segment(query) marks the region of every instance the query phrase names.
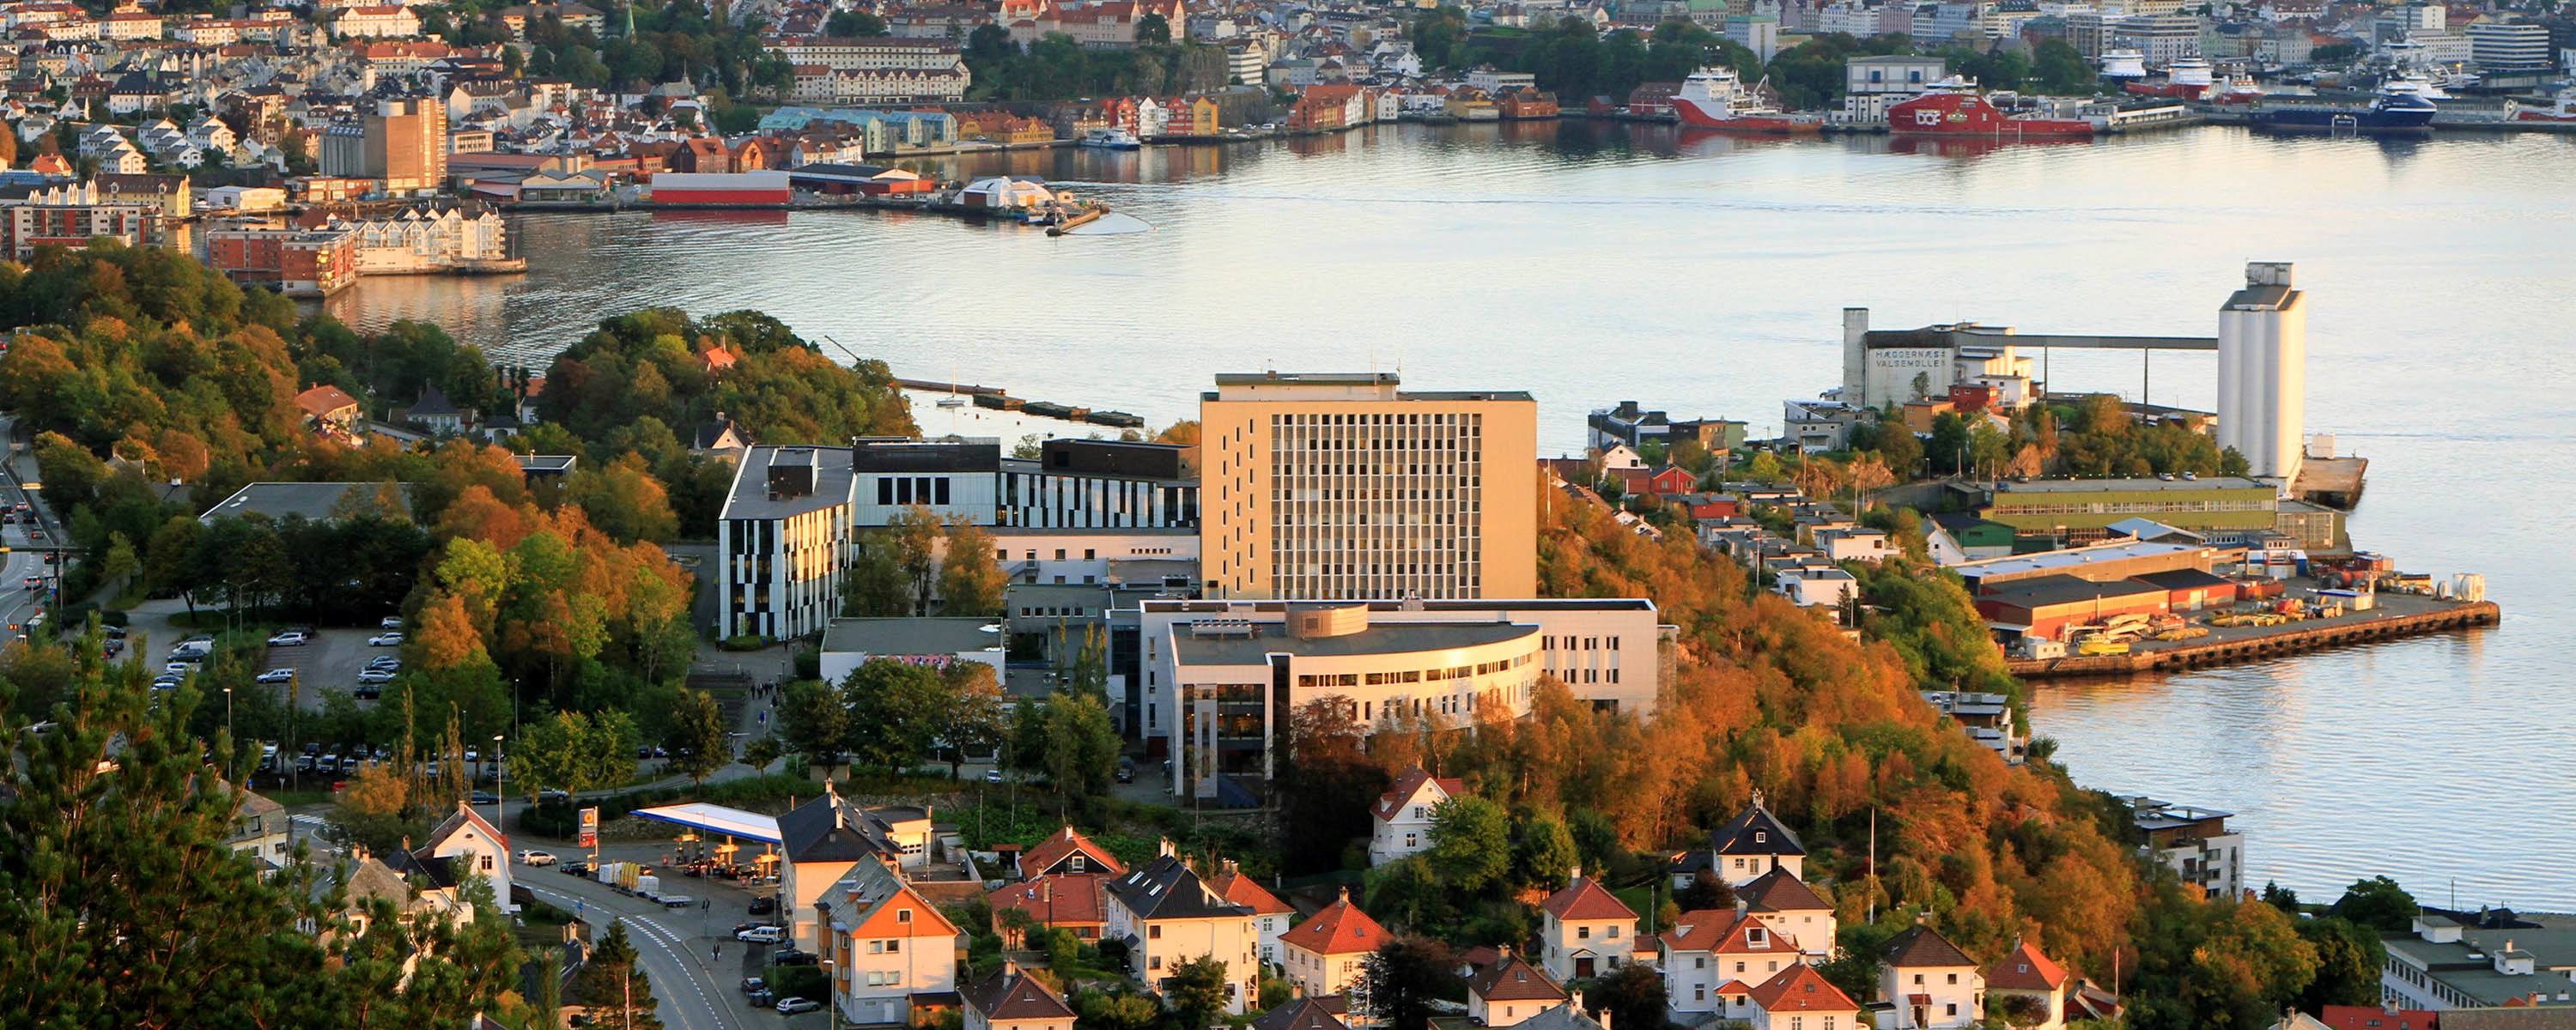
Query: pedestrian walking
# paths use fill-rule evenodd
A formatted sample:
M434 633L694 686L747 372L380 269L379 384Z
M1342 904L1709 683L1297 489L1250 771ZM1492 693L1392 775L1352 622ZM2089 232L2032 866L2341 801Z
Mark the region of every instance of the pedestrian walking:
M721 942L717 942L713 947L712 952L712 957L717 960L721 960Z

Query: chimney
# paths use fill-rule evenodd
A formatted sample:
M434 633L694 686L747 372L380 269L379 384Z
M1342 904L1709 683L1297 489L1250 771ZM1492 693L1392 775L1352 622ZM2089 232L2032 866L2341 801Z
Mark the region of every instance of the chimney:
M1928 926L1929 908L1917 910L1915 921L1918 926Z
M1582 881L1582 869L1578 863L1570 868L1567 886L1570 887L1577 885Z
M1158 840L1158 856L1163 857L1173 856L1176 852L1175 845L1166 835Z
M1594 1016L1595 1020L1603 1030L1612 1030L1612 1013L1607 1007Z
M1339 902L1347 904L1349 895L1349 891L1347 885L1339 887Z

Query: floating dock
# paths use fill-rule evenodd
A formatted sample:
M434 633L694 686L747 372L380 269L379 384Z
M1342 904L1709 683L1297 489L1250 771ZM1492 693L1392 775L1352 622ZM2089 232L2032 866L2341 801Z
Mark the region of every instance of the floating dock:
M2196 641L2166 643L2148 642L2124 655L2069 656L2049 659L2008 659L2007 666L2014 675L2027 679L2123 676L2141 673L2183 670L2249 662L2330 648L2495 625L2501 620L2501 608L2491 601L2457 602L2422 600L2390 606L2391 595L2381 594L2383 607L2324 619L2229 631Z

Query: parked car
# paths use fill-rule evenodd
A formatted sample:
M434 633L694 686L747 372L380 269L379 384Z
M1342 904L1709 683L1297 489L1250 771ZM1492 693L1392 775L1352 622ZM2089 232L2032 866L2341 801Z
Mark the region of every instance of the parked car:
M769 989L764 987L747 993L747 1001L751 1004L763 1007L771 1007L776 999Z
M740 984L740 989L747 995L762 991L766 989L765 981L760 977L755 976L743 978Z
M999 784L1003 782L1004 778L1002 772L997 768L987 771L984 778L987 783Z
M802 965L806 966L817 965L820 956L791 946L782 946L772 953L770 957L772 964L784 966Z
M390 647L401 646L404 642L404 634L399 631L386 631L370 637L367 642L369 646Z
M1135 765L1132 759L1122 757L1114 772L1114 780L1119 783L1133 783L1135 776Z
M296 670L292 668L278 668L266 671L254 678L256 682L265 684L292 682L296 676Z
M762 944L778 944L784 939L784 933L780 928L773 926L760 926L738 932L735 936L738 941Z
M404 623L402 618L398 616L387 616L380 620L379 627L383 630L400 630L404 628Z
M818 1001L797 997L782 1000L776 1003L775 1010L782 1014L795 1014L819 1010L822 1006Z
M266 642L271 647L302 646L308 643L307 635L301 632L293 631L284 631L269 637Z
M477 790L471 792L469 796L471 804L478 805L494 804L499 801L498 796L487 791Z
M397 673L389 670L372 668L360 671L357 675L358 682L368 684L378 684L390 682L397 677Z
M182 683L182 677L165 673L152 681L152 686L156 689L174 689Z
M556 864L557 858L548 852L540 850L524 850L519 853L518 858L521 864L536 867Z
M748 909L748 914L756 915L769 914L777 911L778 903L776 896L760 896L751 899Z
M547 789L539 792L538 799L539 803L554 802L568 803L571 799L571 795L566 791L559 789Z
M381 684L370 682L362 682L352 690L352 698L362 700L372 700L381 698Z

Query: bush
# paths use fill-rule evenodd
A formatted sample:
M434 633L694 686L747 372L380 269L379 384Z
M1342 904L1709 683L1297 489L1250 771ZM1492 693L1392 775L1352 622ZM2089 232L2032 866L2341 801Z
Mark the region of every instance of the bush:
M761 649L767 645L767 638L750 634L743 634L724 638L719 645L725 651L748 651Z

